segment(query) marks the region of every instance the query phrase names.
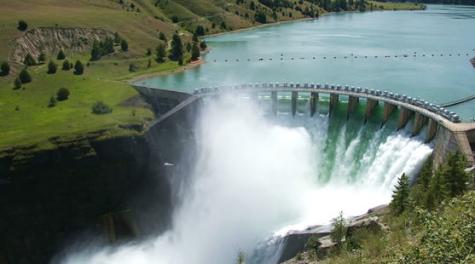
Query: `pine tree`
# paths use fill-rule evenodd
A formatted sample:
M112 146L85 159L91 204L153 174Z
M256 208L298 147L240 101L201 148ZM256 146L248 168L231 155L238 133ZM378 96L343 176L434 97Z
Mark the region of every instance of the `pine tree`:
M447 166L444 164L439 167L436 171L434 175L431 179L427 195L426 201L426 206L425 206L428 210L432 210L437 207L440 203L448 197L448 193L447 186L445 180L445 176L447 172Z
M449 155L447 165L446 177L446 181L450 197L454 197L463 194L467 187L468 175L465 171L465 167L466 163L464 156L458 151Z
M45 62L46 58L46 54L45 53L41 53L38 57L38 62L42 63Z
M65 54L63 50L60 50L57 55L57 59L60 60L64 60L66 58Z
M21 31L26 31L28 27L28 25L24 20L20 20L18 23L18 25L17 29Z
M24 60L24 64L28 66L31 66L36 65L36 62L32 55L29 53L25 56Z
M201 51L202 49L203 51L207 49L207 43L204 41L203 40L200 44Z
M128 42L126 40L122 39L121 42L121 50L125 52L128 51Z
M166 43L167 41L166 35L162 32L160 32L159 35L159 39Z
M200 56L200 50L198 46L197 42L194 42L192 47L191 54L191 60L194 61L198 60Z
M63 61L62 70L67 71L69 71L71 69L71 65L70 63L67 59Z
M181 39L178 34L175 33L173 36L171 44L171 48L169 57L171 60L178 61L183 58L183 45Z
M28 83L32 81L31 75L29 73L26 68L22 70L19 75L19 78L22 84Z
M90 60L92 61L96 61L100 59L102 55L101 47L100 43L98 41L94 41L93 44L93 46L91 50L91 56Z
M399 215L403 213L407 208L408 207L409 195L409 180L408 178L404 173L399 179L394 191L393 190L392 200L390 204L391 209L392 211L395 215Z
M347 232L347 227L346 222L343 216L343 212L340 212L338 216L332 220L332 229L330 234L331 240L335 243L336 243L337 248L341 249L342 244Z
M0 75L3 76L9 75L10 71L10 66L8 62L3 62L0 67Z
M17 77L14 82L14 89L20 89L22 86L22 82L20 78L18 77Z
M77 60L74 66L74 74L77 75L82 75L84 71L84 67L81 61Z
M166 53L165 45L160 43L156 49L156 61L159 63L163 63L165 61Z
M56 98L53 96L51 96L48 104L48 108L49 106L50 108L56 106L57 102Z
M50 74L55 74L57 70L57 65L52 61L51 60L48 64L48 69L47 73Z

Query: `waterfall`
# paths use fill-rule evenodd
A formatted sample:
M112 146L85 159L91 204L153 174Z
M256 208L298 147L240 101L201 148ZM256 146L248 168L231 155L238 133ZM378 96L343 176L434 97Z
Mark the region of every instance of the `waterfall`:
M251 99L224 96L216 100L207 101L196 125L198 152L191 177L180 195L181 201L173 216L173 226L169 231L143 243L111 247L81 249L65 258L62 263L72 264L81 263L104 264L114 263L155 264L211 264L235 263L238 251L250 255L259 244L271 238L281 237L291 230L302 230L309 226L327 223L341 211L347 216L362 214L369 208L389 202L395 182L403 172L413 177L433 149L417 137L413 138L404 131L397 132L389 125L383 127L345 122L334 125L327 115L309 116L305 113L292 117L288 114L271 115ZM274 255L278 250L263 253L270 264L279 257Z

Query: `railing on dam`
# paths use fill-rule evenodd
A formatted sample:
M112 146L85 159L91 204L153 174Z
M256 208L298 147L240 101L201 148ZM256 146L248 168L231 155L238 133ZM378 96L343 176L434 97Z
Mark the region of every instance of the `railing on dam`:
M246 84L234 86L221 86L217 87L196 89L193 94L201 96L208 94L214 94L218 92L231 91L262 92L283 91L310 92L334 94L351 96L362 97L385 102L395 105L401 106L435 119L440 120L440 117L454 123L460 123L461 121L459 115L440 106L418 98L415 98L391 92L351 86L345 85L315 84L303 83L305 84L293 83L264 83L260 84Z

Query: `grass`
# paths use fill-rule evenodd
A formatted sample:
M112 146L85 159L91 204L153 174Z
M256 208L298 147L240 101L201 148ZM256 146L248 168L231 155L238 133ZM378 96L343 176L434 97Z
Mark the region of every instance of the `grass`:
M409 2L385 2L373 1L369 1L370 4L373 4L374 8L374 9L378 10L421 10L425 9L426 6L424 4Z

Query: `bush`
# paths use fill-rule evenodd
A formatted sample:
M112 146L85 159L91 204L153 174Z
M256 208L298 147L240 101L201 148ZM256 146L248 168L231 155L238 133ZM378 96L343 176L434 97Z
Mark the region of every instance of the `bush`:
M128 44L126 40L121 40L121 50L125 52L128 51Z
M136 64L132 63L129 65L129 72L134 72L138 71L139 68Z
M340 249L347 232L347 226L346 221L343 216L343 212L340 212L339 216L333 219L332 222L332 229L330 235L331 239L336 245L338 249Z
M62 70L67 71L69 71L71 69L71 65L69 61L68 60L64 60L62 67Z
M57 70L57 65L52 61L51 60L48 64L48 69L47 73L50 74L55 74Z
M22 80L21 82L20 78L16 78L14 82L14 89L20 89L22 86Z
M3 76L9 75L10 71L10 64L9 66L8 62L3 62L0 67L0 75Z
M84 66L81 61L77 60L74 66L74 74L77 75L82 75L84 71Z
M166 52L165 45L160 43L156 49L156 61L159 63L163 63L165 60Z
M64 50L60 50L57 55L57 59L60 60L64 60L66 57L64 52L62 51Z
M203 26L199 25L196 28L195 33L197 36L201 36L205 35L205 30Z
M46 61L46 54L45 53L41 53L38 57L38 62L42 63Z
M21 31L26 31L28 27L28 25L24 20L20 20L18 23L18 25L17 29Z
M197 43L195 42L194 42L192 47L191 56L191 60L194 61L198 60L200 56L200 50Z
M53 96L52 96L49 101L48 106L49 107L51 108L52 107L56 106L57 102L56 98Z
M203 40L200 44L201 51L202 50L206 50L207 48L207 43L204 41Z
M35 60L29 52L25 57L23 62L24 62L25 65L30 66L36 65L36 61Z
M106 104L101 101L99 101L95 103L92 108L92 113L100 115L101 114L108 114L112 112L112 108Z
M32 81L32 80L31 76L27 70L28 69L24 69L20 72L19 77L19 78L22 84L28 83Z
M60 88L57 92L57 100L59 101L63 101L68 99L70 94L70 91L66 88L62 87L64 88Z

